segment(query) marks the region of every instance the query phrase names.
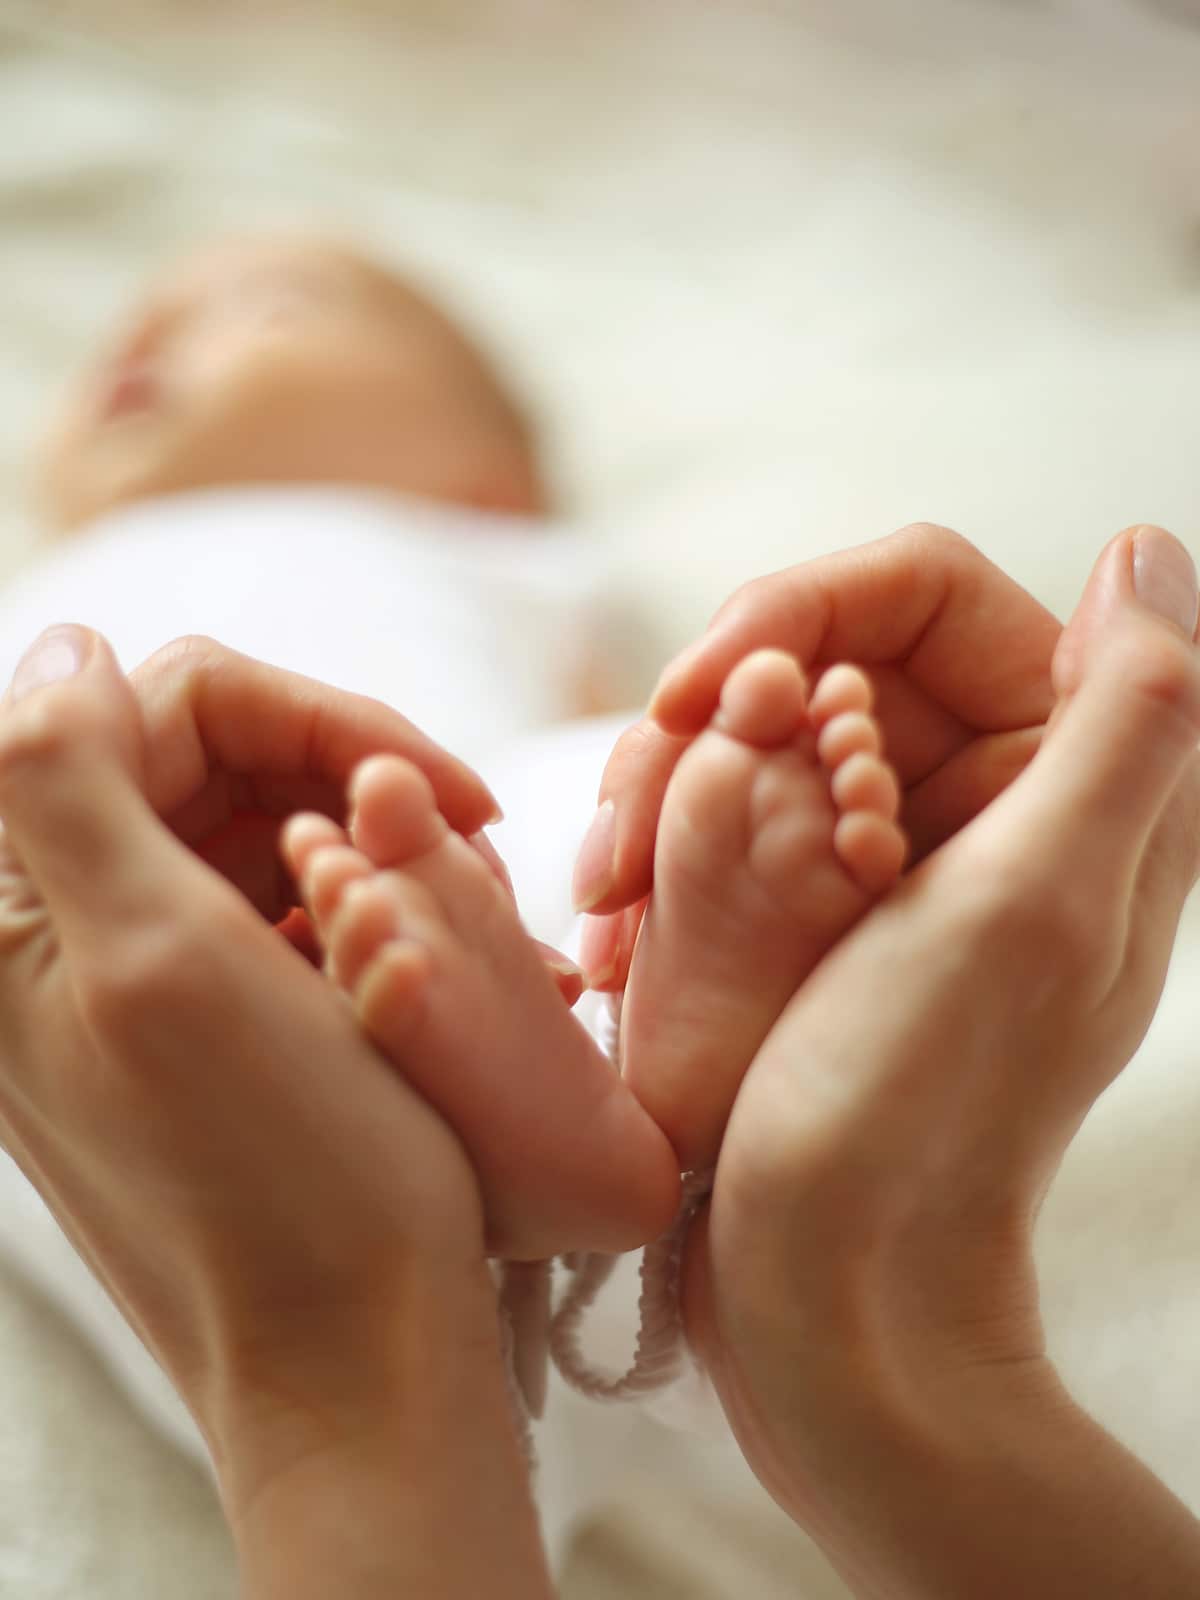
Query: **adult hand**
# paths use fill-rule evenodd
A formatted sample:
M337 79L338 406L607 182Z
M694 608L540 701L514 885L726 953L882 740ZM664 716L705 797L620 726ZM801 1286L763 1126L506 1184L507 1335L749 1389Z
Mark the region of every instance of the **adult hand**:
M746 1078L726 1134L708 1221L692 1238L687 1271L688 1326L753 1468L784 1505L816 1535L858 1594L899 1600L1167 1596L1200 1591L1200 1528L1167 1489L1070 1401L1045 1350L1031 1244L1034 1217L1066 1149L1091 1105L1139 1044L1158 1001L1180 912L1200 869L1200 690L1195 573L1186 551L1160 529L1124 533L1107 548L1052 662L1056 709L1037 757L1005 792L918 868L828 956L786 1010Z
M495 809L482 783L386 708L258 665L204 640L169 648L126 681L102 638L74 628L50 631L20 665L0 720L0 1140L40 1191L82 1255L183 1394L210 1444L251 1594L479 1593L502 1572L514 1595L542 1592L545 1571L509 1411L474 1177L457 1139L364 1041L344 1000L270 925L296 901L274 847L282 817L301 807L341 814L348 774L366 754L392 750L425 770L450 821L470 833Z
M646 716L623 735L607 764L600 791L601 808L581 851L574 884L577 905L596 914L585 930L583 965L599 988L623 987L645 894L650 890L655 835L662 799L677 758L715 710L722 682L739 659L762 646L784 648L809 669L848 659L865 667L872 680L887 753L904 786L902 817L917 861L977 813L1030 761L1053 703L1049 666L1061 629L1055 618L967 541L944 528L918 524L878 542L829 556L753 581L722 606L706 634L665 670Z

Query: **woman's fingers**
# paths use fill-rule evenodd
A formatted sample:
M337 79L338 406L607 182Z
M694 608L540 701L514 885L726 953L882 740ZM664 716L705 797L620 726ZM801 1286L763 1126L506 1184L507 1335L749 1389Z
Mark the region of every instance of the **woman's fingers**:
M618 910L649 892L658 819L667 785L677 761L691 738L670 737L647 718L624 731L608 760L600 788L600 806L581 845L572 882L572 896L576 910L601 913Z
M1010 733L981 736L973 740L905 793L902 809L902 822L910 842L910 863L915 864L948 840L996 799L1024 770L1039 749L1045 728L1039 726Z
M602 913L615 911L649 892L659 809L674 766L689 740L712 717L725 676L743 656L760 647L781 647L807 665L845 659L872 668L887 751L907 785L922 781L969 744L976 734L1005 735L1042 724L1051 711L1050 662L1061 631L1056 619L966 540L944 528L918 525L872 544L822 558L749 583L726 604L702 639L667 668L651 702L650 715L630 728L614 748L600 787L601 808L581 852L574 888L577 908ZM960 813L955 795L944 785L933 810Z
M585 919L580 941L580 960L589 988L599 993L620 993L626 985L634 951L648 899L643 898L620 912L604 916L590 916Z
M908 677L960 721L984 731L1001 731L1042 721L1051 707L1045 675L1060 630L1055 618L965 539L945 528L919 524L878 541L821 558L749 583L726 603L703 638L665 671L649 707L652 715L671 734L695 734L711 717L727 673L749 651L775 645L807 664L848 659L863 666L902 663Z
M169 904L167 861L179 848L148 809L140 789L144 749L137 702L105 639L89 630L64 626L44 633L22 660L0 709L0 814L6 838L43 898L62 936L69 944L73 930L83 930L94 946L98 929L113 933L126 921L141 921Z
M400 754L421 768L433 786L441 811L456 830L470 835L498 814L497 802L481 779L468 767L385 705L252 660L203 637L180 640L158 652L130 675L143 711L147 743L146 786L150 805L173 822L191 844L239 808L281 815L300 809L326 809L341 815L347 779L358 762L375 753Z
M578 966L554 946L535 940L534 943L559 994L568 1006L573 1008L582 996L585 986L584 974Z

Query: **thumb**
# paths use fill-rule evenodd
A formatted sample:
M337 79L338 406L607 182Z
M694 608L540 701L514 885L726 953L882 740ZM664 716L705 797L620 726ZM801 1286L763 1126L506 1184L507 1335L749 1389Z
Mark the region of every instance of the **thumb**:
M1200 739L1200 656L1194 644L1198 606L1196 569L1184 545L1159 528L1139 527L1119 535L1103 552L1055 656L1053 671L1059 702L1040 752L1015 787L1036 814L1028 822L1057 849L1079 850L1116 871L1135 870L1147 843Z
M148 807L142 789L144 742L139 705L106 640L89 629L61 625L45 631L23 657L0 707L0 818L7 841L36 886L64 940L85 926L94 942L96 926L110 927L164 903L170 874L165 870L174 840Z

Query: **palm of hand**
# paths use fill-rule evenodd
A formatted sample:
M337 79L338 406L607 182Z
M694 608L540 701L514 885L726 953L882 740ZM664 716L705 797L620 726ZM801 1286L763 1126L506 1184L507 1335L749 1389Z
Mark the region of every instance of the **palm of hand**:
M885 751L904 788L902 815L917 862L982 810L1024 768L1036 750L1054 703L1050 666L1062 629L1056 619L967 542L948 530L920 525L881 541L746 584L718 613L707 633L665 671L646 717L622 736L607 766L600 793L617 806L617 839L611 884L590 908L596 913L585 934L584 963L587 970L614 969L604 988L619 988L625 979L645 896L650 888L657 821L670 775L688 740L708 722L731 667L753 650L772 647L788 650L814 675L831 661L860 664L873 682Z
M394 1332L387 1301L405 1291L405 1263L482 1260L482 1221L475 1179L457 1138L382 1062L335 991L269 924L292 899L274 847L280 817L298 805L341 796L347 770L374 738L402 746L409 734L379 708L306 701L306 688L211 645L167 652L141 672L137 699L112 664L94 686L45 689L42 706L10 713L1 755L6 809L32 790L53 797L54 825L37 839L41 894L7 835L0 834L0 1142L30 1177L84 1258L190 1400L198 1402L194 1382L245 1361L269 1388L277 1360L319 1349L335 1325ZM457 802L475 816L483 804L474 790Z
M834 951L795 997L746 1078L726 1136L707 1233L693 1241L688 1290L690 1333L718 1380L738 1437L761 1478L808 1521L819 1503L819 1450L852 1450L854 1405L970 1412L967 1395L998 1372L1023 1392L1056 1404L1056 1379L1045 1352L1030 1239L1040 1203L1087 1111L1136 1050L1158 1002L1181 906L1200 866L1200 757L1195 756L1195 672L1187 651L1142 632L1090 697L1091 719L1065 707L1032 771L927 860ZM1134 753L1123 797L1135 815L1109 825L1103 811L1120 758L1090 786L1081 757L1108 730L1115 745L1136 740L1143 718L1158 722ZM1069 695L1080 684L1069 644L1055 663L1055 681ZM797 1460L795 1440L817 1441L818 1455ZM1146 682L1122 701L1118 689L1142 671ZM1168 684L1181 703L1156 706Z

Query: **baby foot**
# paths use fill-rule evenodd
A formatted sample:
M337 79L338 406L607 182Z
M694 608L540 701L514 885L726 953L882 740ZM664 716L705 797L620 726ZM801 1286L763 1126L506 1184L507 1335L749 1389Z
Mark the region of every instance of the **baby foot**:
M780 651L763 650L744 659L727 678L715 718L681 757L665 797L656 844L654 886L635 950L622 1013L622 1061L626 1080L673 1144L685 1170L714 1162L743 1074L785 1005L824 953L899 876L907 844L897 821L899 783L881 756L881 732L870 714L870 682L856 668L840 665L825 671L810 700L798 662Z
M365 1029L404 1077L456 1129L476 1170L484 1202L490 1251L534 1260L574 1248L629 1249L667 1226L679 1199L678 1170L667 1141L569 1010L505 890L476 848L451 830L438 812L431 787L416 767L397 757L375 757L359 768L352 786L354 843L329 819L311 814L292 819L284 833L284 852L323 944L331 974L350 998Z

